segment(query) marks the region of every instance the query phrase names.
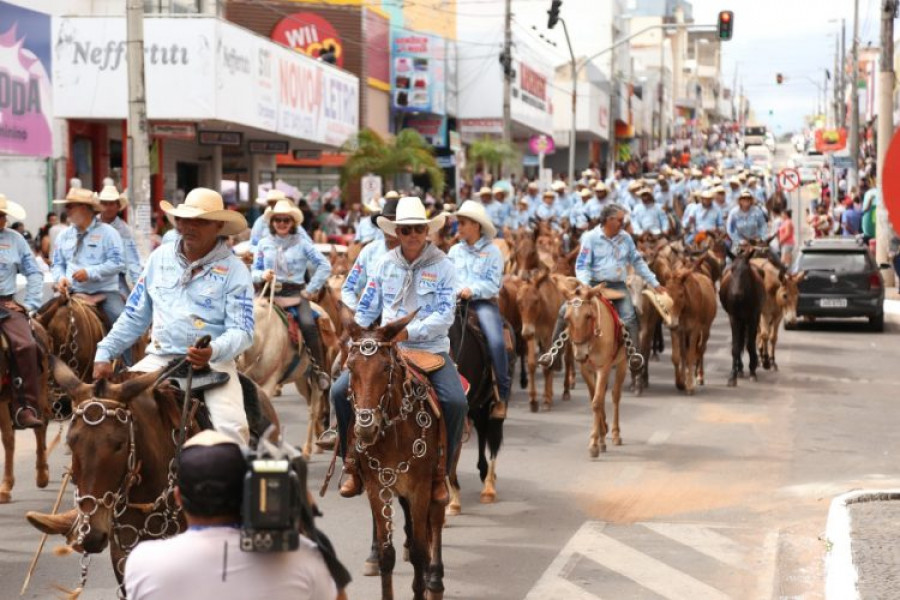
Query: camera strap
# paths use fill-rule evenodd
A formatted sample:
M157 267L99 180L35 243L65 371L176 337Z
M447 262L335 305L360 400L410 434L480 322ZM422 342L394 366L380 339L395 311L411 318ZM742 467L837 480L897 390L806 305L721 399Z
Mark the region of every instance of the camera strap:
M336 460L340 444L340 440L337 440L334 445L331 461L327 470L323 484L319 492L320 497L324 497L334 473L336 465Z

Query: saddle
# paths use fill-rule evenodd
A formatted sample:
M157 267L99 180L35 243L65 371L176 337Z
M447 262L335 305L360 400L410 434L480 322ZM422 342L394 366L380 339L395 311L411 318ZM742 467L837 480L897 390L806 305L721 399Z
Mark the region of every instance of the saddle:
M74 293L70 297L88 306L99 319L106 331L110 330L112 326L105 311L99 307L105 302L106 298L105 294L100 293L96 294Z

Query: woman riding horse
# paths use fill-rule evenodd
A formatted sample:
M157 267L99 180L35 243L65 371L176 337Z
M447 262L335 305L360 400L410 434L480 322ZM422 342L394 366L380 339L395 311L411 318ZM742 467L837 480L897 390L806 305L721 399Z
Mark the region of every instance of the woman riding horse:
M496 229L482 204L474 201L465 201L456 214L461 242L451 248L448 255L457 269L458 289L457 295L461 300L469 301L469 307L476 312L481 329L485 336L490 350L499 397L493 406L491 413L492 419L505 419L511 387L502 320L497 303L504 265L499 249L491 241L496 235Z
M304 342L317 366L316 384L323 391L331 385L324 358L324 353L317 325L308 301L315 296L326 282L331 272L331 264L308 240L298 235L297 230L303 221L303 213L289 200L280 200L265 215L271 235L260 240L253 263L252 276L254 283L266 282L270 285L282 284L280 290L276 287L277 303L292 315L300 327ZM307 285L304 279L309 265L315 266L315 272Z

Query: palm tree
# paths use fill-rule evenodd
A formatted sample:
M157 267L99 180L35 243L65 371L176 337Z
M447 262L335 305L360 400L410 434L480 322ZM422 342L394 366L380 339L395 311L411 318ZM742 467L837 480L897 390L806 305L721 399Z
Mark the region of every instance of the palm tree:
M368 174L380 175L385 182L391 181L391 187L396 187L396 176L401 173L427 174L431 182L433 196L441 197L445 182L444 174L433 154L433 149L416 130L407 128L402 130L393 138L386 139L366 127L344 145L342 150L349 155L340 173L340 185L345 195L350 183Z
M502 141L489 138L484 138L473 143L468 148L469 164L468 168L470 176L478 166L491 173L498 179L501 175L504 167L515 163L519 156L517 150L510 144Z

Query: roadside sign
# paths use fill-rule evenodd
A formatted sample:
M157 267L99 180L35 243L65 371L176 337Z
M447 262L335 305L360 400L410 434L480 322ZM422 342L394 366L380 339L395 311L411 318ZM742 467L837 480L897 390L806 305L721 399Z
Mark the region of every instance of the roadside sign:
M363 204L372 204L379 201L382 193L382 180L380 176L374 175L367 175L361 178L361 199Z
M834 168L839 169L851 168L853 164L852 156L847 152L836 152L831 155L833 166Z
M900 232L900 137L896 131L889 144L882 168L882 177L880 198L883 203L895 232Z
M796 190L801 184L800 172L793 168L784 168L778 174L778 183L783 189L790 192Z

